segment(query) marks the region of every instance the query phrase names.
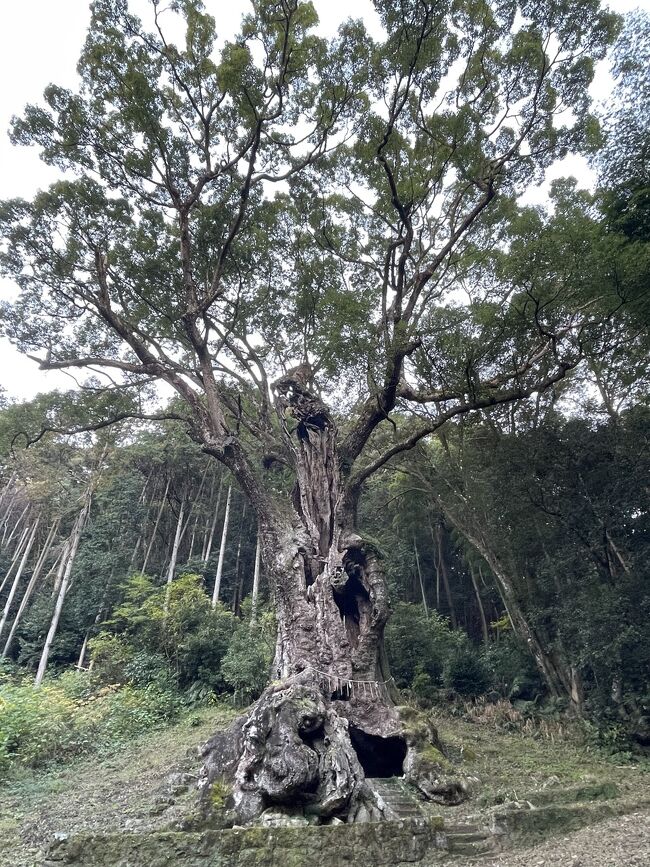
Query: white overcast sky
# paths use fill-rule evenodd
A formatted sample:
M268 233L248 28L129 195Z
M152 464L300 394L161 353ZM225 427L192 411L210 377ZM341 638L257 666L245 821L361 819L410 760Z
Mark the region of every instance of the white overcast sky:
M6 132L12 116L20 113L26 103L39 101L44 87L51 82L74 88L76 79L75 67L89 19L88 0L0 0L0 199L16 196L28 198L55 179L56 172L39 162L36 149L15 148L9 143ZM69 388L74 383L65 374L39 371L35 363L23 357L4 339L0 337L0 384L11 397L23 399L56 387ZM314 0L324 35L334 33L339 23L348 16L363 17L372 26L375 14L370 0ZM226 37L236 32L241 15L248 7L246 0L206 0L206 8L217 18L219 36ZM592 182L584 161L572 159L552 169L552 175L575 174L585 186ZM624 13L636 8L650 9L650 0L610 0L608 5L613 11ZM591 90L595 99L605 98L610 86L607 70L602 68ZM0 281L0 297L10 297L14 290L9 281ZM530 201L543 201L543 191L530 193ZM132 7L136 11L142 8L145 0L133 0Z

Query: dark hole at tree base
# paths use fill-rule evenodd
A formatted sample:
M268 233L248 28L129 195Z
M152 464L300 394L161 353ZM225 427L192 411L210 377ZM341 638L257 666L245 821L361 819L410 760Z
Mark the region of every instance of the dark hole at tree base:
M407 749L405 741L400 737L382 737L369 734L354 726L350 726L350 735L352 744L366 776L384 778L403 775L403 764L406 757Z

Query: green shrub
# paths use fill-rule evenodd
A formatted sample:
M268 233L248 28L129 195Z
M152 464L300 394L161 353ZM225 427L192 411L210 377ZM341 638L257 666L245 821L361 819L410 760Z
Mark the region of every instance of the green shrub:
M173 674L166 659L160 654L143 651L135 651L124 667L124 673L129 684L142 687L153 685L164 691L174 691L176 682Z
M181 698L179 694L169 690L160 689L155 683L141 688L127 686L106 695L101 702L101 716L95 726L97 741L100 748L110 748L119 743L140 734L159 727L176 716L181 706Z
M89 642L94 674L105 684L124 683L128 681L127 667L134 657L135 649L124 636L119 635L103 630Z
M0 747L5 758L5 764L9 760L32 766L42 765L67 749L70 744L76 703L59 687L46 684L35 690L31 682L23 684L1 684L0 689Z
M154 682L163 683L169 673L181 689L199 682L212 690L224 687L220 669L236 625L236 618L219 603L214 610L203 587L201 576L185 574L172 582L167 598L167 587L156 587L149 577L141 575L131 576L123 587L124 599L106 625L107 629L91 642L91 651L95 666L101 671L105 682L115 682L144 684Z
M419 670L414 677L411 686L411 691L418 704L424 707L429 707L434 703L437 690L430 675L425 671Z
M473 697L481 695L486 692L490 685L490 675L476 648L472 647L469 641L462 641L446 661L443 674L443 682L446 687L453 690L460 695Z
M221 672L224 680L234 691L236 700L246 703L256 698L263 690L268 680L268 674L273 654L273 649L263 621L252 627L248 622L243 621L236 629L221 666Z
M164 724L177 714L181 706L181 696L176 692L154 683L144 687L111 685L104 687L86 673L69 672L58 680L47 681L36 689L31 682L16 683L0 682L0 776L7 774L12 765L36 767L82 752L112 750L125 740Z
M396 605L386 630L386 647L393 676L399 688L413 688L414 677L424 674L428 675L433 685L439 685L446 660L455 645L455 638L447 620L434 611L425 616L422 606L401 602ZM420 677L420 684L424 683Z
M491 644L483 650L481 655L483 663L489 672L492 688L502 696L512 699L533 700L543 694L545 690L542 680L533 658L513 635L505 635L497 642Z

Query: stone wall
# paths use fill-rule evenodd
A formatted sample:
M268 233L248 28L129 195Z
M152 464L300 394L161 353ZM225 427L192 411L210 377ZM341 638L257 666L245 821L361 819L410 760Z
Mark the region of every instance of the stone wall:
M86 867L207 867L353 867L399 867L416 864L423 866L435 863L445 855L439 848L441 822L434 819L429 821L406 821L371 824L264 828L259 827L237 828L221 831L183 832L167 832L139 834L78 835L52 843L44 867L61 867L65 865L82 865Z

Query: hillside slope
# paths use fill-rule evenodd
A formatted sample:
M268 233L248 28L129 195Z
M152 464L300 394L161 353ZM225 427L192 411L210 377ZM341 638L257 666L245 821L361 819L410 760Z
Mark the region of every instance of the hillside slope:
M485 867L518 867L530 864L558 864L585 867L618 867L647 864L650 860L650 772L647 765L611 761L565 738L543 738L527 734L500 731L493 727L460 719L441 719L438 729L452 756L462 757L465 772L476 780L476 795L461 808L434 808L449 823L498 821L515 805L523 806L509 832L507 851L483 859ZM198 767L196 746L235 715L230 708L211 708L187 715L175 726L134 739L110 756L81 758L47 770L25 772L0 788L0 866L5 867L29 867L42 863L44 849L54 838L79 833L101 834L119 831L135 832L158 831L178 826L192 811L197 796L193 785ZM586 822L590 827L571 831Z

